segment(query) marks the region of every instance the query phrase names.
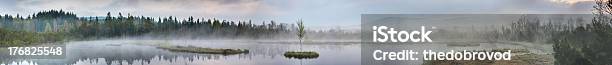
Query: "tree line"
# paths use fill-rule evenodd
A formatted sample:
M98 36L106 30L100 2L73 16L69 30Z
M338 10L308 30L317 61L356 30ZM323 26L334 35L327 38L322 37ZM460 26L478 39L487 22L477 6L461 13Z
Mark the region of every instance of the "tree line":
M126 15L119 13L114 16L109 11L105 17L78 17L74 14L60 10L49 10L26 16L26 17L18 15L14 16L10 15L0 15L1 21L0 27L5 29L14 31L43 32L66 33L71 34L68 36L79 38L98 38L111 37L134 36L145 35L147 34L159 36L174 36L178 35L199 37L206 38L212 37L219 38L249 38L258 39L256 38L264 39L273 37L280 34L292 35L292 28L295 28L293 24L279 23L272 21L265 21L260 24L253 23L253 21L235 21L216 19L209 19L189 17L185 19L179 19L173 16L156 18L151 17Z

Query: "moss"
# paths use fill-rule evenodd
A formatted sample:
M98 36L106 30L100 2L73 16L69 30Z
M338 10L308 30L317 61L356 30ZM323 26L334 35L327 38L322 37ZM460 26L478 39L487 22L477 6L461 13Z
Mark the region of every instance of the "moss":
M318 58L319 56L319 54L317 52L309 51L300 52L296 51L288 51L290 52L285 52L284 55L285 57L290 58L305 59Z

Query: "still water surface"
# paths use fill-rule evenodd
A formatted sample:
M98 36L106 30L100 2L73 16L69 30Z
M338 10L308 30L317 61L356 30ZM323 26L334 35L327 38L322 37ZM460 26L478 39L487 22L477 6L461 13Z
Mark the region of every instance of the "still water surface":
M217 40L213 41L209 40L98 40L94 41L82 41L66 42L66 57L62 59L9 59L8 63L4 58L4 64L12 65L13 64L19 65L26 64L53 65L131 65L210 65L360 65L360 46L358 43L336 42L327 42L305 43L301 45L296 42L271 42L249 41L223 41ZM204 54L181 52L174 52L162 49L159 49L153 46L141 45L144 44L166 43L181 46L193 46L209 48L220 48L243 49L249 49L249 53L230 55L208 54ZM283 53L287 51L298 51L296 50L315 51L321 55L317 58L311 59L299 59L287 58L283 56Z
M361 51L364 44L360 44L359 42L315 42L300 44L296 42L280 42L276 41L272 42L252 41L220 40L96 40L94 41L75 41L65 43L66 49L66 57L62 59L8 59L4 58L0 59L2 62L0 65L27 65L31 64L46 65L361 65ZM540 54L553 54L551 44L514 43L473 43L479 45L473 46L457 46L447 45L453 43L428 43L426 44L386 44L375 49L396 49L419 50L432 50L437 51L460 50L482 50L504 48L512 48L527 49L533 53ZM181 52L174 52L142 44L158 44L162 43L181 46L194 46L208 48L249 49L249 53L230 55L208 54L204 54ZM298 51L296 50L315 51L321 55L317 58L311 59L297 59L287 58L283 56L283 53L289 51ZM401 64L420 65L422 61L407 61ZM418 55L415 57L422 57Z

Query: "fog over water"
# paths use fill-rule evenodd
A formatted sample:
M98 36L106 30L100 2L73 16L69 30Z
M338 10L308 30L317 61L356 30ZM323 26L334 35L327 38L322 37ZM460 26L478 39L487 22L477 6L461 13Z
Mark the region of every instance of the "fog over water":
M282 54L287 51L291 51L300 50L300 45L296 42L271 42L249 41L237 41L215 40L95 40L93 41L75 41L66 43L67 52L66 58L62 59L48 59L8 60L9 62L22 61L31 61L35 63L43 65L52 64L64 64L87 65L91 64L96 65L104 65L109 64L113 65L118 64L128 64L163 65L168 65L185 64L189 65L212 64L242 65L246 64L263 65L298 65L300 60L304 65L359 65L354 62L359 62L359 57L353 57L355 56L359 56L359 44L352 42L319 42L305 43L301 46L302 50L315 51L319 52L321 56L314 59L293 59L284 57ZM230 55L204 54L181 52L174 52L150 46L139 45L137 44L146 44L165 43L169 43L173 45L184 46L193 46L209 48L222 48L245 49L250 49L249 53Z

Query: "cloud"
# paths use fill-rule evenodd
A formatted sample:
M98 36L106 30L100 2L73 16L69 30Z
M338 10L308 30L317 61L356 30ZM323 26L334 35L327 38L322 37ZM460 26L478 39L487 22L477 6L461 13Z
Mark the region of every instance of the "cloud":
M17 0L17 2L16 6L20 8L29 9L42 9L59 8L68 9L87 8L92 8L101 7L109 4L113 1L107 0Z
M590 14L594 3L590 0L0 0L0 14L10 14L16 13L25 14L30 14L44 10L55 9L61 9L75 13L79 16L105 16L107 12L112 12L115 16L117 12L121 12L125 15L128 13L138 16L142 15L145 16L157 17L176 16L183 18L190 16L209 18L229 19L252 20L259 23L263 21L273 20L288 23L293 23L297 19L304 19L307 24L317 24L312 26L318 26L325 27L343 25L359 25L360 17L361 14L443 14L448 13L452 14L457 13L462 14L466 13L471 14L488 14L492 13L511 14L565 14L569 13Z
M252 14L259 13L265 10L267 6L261 3L261 1L257 0L161 0L157 1L147 0L136 0L140 2L134 3L136 7L146 11L150 11L171 12L175 11L184 12L189 12L202 14L211 15L235 15L248 14Z
M594 2L594 0L551 0L549 1L561 4L570 5L574 5L579 3L588 2Z
M259 13L269 13L271 8L264 4L259 0L17 0L17 8L24 10L36 10L36 11L52 9L77 10L76 14L81 13L93 15L98 15L105 14L105 11L116 12L141 13L145 14L160 15L170 15L175 14L182 15L197 16L226 15L253 15Z

